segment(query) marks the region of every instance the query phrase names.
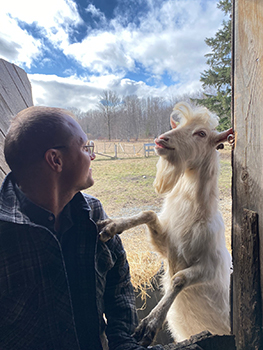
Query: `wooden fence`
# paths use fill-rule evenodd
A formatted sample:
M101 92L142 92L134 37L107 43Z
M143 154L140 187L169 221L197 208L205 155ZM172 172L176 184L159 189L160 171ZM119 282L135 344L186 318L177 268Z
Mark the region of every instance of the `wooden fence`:
M31 85L28 79L27 75L23 69L0 58L0 181L1 183L7 173L8 173L9 169L4 159L3 151L4 139L10 124L11 118L17 114L17 113L23 109L33 105Z
M149 146L144 145L151 145L150 147L151 155L155 155L154 148L152 147L156 144L149 143L150 140L144 140L127 142L123 142L116 140L109 141L95 140L95 154L104 157L108 157L113 159L120 158L132 158L148 156L150 155L146 150Z

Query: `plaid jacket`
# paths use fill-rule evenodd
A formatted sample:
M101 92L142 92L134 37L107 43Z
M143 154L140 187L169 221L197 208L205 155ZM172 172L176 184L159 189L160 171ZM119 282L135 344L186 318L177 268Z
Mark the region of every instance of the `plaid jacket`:
M20 210L19 202L15 194L11 172L3 182L0 192L0 350L80 350L74 322L70 292L60 244L54 235L47 228L34 224ZM110 350L140 350L144 349L137 344L131 336L137 321L133 290L130 280L129 269L124 250L118 235L105 244L98 240L96 221L106 216L99 201L93 197L79 193L73 199L77 204L85 199L85 205L80 205L80 220L84 217L93 223L96 240L94 265L96 280L96 300L99 322L99 334L103 333L105 326L103 319L104 312L107 319L106 331ZM85 271L86 267L85 260L86 240L80 235L77 249L80 268L79 277L85 286ZM91 345L90 350L102 349L100 341Z

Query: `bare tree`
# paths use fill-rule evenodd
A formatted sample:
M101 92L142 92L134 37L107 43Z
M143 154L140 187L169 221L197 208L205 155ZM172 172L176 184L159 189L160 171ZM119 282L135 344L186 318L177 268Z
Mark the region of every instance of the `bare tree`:
M100 100L98 106L101 112L102 112L107 123L108 137L110 141L112 137L112 126L114 117L117 110L121 103L121 101L119 97L118 97L116 93L110 90L105 90L100 97Z
M98 109L84 112L76 108L69 108L75 115L83 129L88 134L89 138L108 138L110 141L112 138L125 139L151 137L155 137L169 129L169 117L175 104L180 101L185 101L192 105L196 104L194 99L202 97L203 91L197 91L190 94L166 96L167 98L156 97L140 98L136 95L132 95L126 96L121 99L114 91L109 90L105 90L99 97Z
M124 98L123 97L122 113L122 117L124 121L122 124L123 125L123 129L122 129L124 137L128 139L132 138L138 139L140 135L140 130L142 122L141 104L141 100L135 95L131 95Z
M71 108L67 108L67 110L71 111L74 115L76 119L81 126L85 133L89 133L89 126L87 116L87 112L83 112L83 111L75 107L69 107Z

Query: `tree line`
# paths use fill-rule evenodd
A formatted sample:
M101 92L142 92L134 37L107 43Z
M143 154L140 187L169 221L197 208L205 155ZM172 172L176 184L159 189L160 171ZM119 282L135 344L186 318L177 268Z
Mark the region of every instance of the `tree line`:
M140 98L135 95L120 97L113 91L109 90L105 90L100 96L98 105L96 109L83 112L75 108L70 108L77 118L84 131L88 134L89 138L98 139L106 139L110 140L115 139L128 141L132 139L153 138L170 129L170 123L169 118L175 104L180 101L188 101L191 105L193 100L203 95L200 91L195 94L179 96L172 98L168 101L160 97L156 97Z

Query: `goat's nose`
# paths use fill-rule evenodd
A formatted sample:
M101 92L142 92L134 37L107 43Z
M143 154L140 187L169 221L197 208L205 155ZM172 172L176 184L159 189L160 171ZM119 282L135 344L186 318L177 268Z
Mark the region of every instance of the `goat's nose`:
M163 134L159 136L159 139L163 139L164 141L168 141L169 139L169 137L167 135Z

